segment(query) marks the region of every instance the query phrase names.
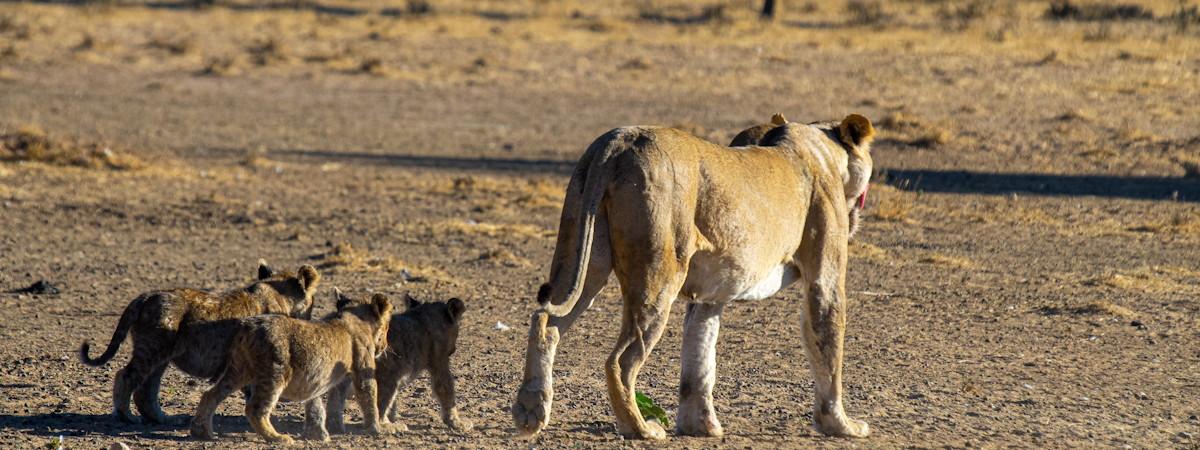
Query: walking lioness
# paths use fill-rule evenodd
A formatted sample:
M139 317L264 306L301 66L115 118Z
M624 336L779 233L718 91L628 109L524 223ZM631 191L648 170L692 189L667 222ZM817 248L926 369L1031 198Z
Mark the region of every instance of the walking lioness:
M806 297L802 312L802 333L815 383L814 428L828 435L863 437L870 433L867 423L847 417L841 401L842 346L846 317L845 279L851 211L861 208L873 164L868 150L875 131L867 118L854 114L837 123L781 123L753 140L762 146L722 147L675 129L651 127L616 128L595 140L581 158L568 185L549 280L537 293L541 308L532 315L523 382L512 410L518 431L533 435L547 426L553 398L552 368L559 339L590 305L613 271L622 290L624 310L620 337L605 366L608 391L619 433L634 438L665 438L665 432L657 422L644 421L634 400L637 374L664 330L672 302L679 298L689 302L684 327L677 433L715 437L724 434L713 407L712 390L716 378L715 349L722 309L731 300L766 298L796 280L804 280Z

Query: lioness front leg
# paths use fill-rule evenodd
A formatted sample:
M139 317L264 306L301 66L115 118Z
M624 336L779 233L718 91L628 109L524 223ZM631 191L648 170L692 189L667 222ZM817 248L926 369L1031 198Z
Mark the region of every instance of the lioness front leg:
M846 321L845 273L847 261L845 234L834 233L839 224L831 220L824 220L823 230L814 234L812 241L802 244L800 255L802 274L806 284L805 309L802 313L802 333L815 384L814 407L814 428L825 435L852 437L866 437L869 433L869 427L866 422L850 418L845 413L842 401L842 377L843 343ZM818 222L833 215L817 212L815 216Z
M681 378L679 388L679 406L676 422L677 432L682 435L717 437L723 435L723 429L717 418L713 404L712 392L716 378L716 346L720 324L720 315L723 309L723 304L692 303L688 305L685 320L681 361Z

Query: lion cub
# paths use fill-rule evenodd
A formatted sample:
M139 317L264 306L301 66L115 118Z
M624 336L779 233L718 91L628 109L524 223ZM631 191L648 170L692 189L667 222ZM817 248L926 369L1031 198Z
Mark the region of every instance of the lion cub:
M103 365L113 358L127 335L132 332L133 349L130 361L116 375L113 388L113 414L124 422L139 423L130 410L131 394L140 413L148 422L163 423L167 421L159 405L158 397L161 379L168 363L172 362L182 371L195 377L214 378L226 357L225 351L238 319L261 314L281 314L306 318L311 316L313 295L321 277L313 266L302 266L297 273L277 272L260 261L257 281L243 288L217 294L191 289L177 289L144 293L136 298L125 308L105 352L97 360L89 357L90 342L83 342L79 351L81 360L91 366Z
M450 358L455 352L462 316L466 309L465 302L455 297L446 302L433 302L423 303L406 294L407 311L392 316L388 336L388 351L376 361L379 386L378 409L380 416L403 430L405 425L398 423L399 408L395 401L398 389L425 373L429 373L434 395L439 403L443 422L454 430L462 432L471 430L473 426L469 420L460 419L456 407L454 377L450 369ZM348 391L348 384L344 384L330 393L328 427L337 433L344 430L342 415Z
M367 303L348 299L338 293L338 311L320 321L310 321L279 316L257 316L242 320L230 347L225 368L213 387L203 395L191 423L190 434L194 437L214 439L212 417L219 403L233 392L247 386L252 388L245 408L251 427L271 443L291 443L293 439L277 432L270 422L270 416L278 400L303 401L306 408L304 437L324 441L330 439L324 427L325 407L319 396L348 379L352 380L368 427L376 435L394 428L379 422L376 407L375 359L386 349L388 325L393 307L386 296L377 293Z

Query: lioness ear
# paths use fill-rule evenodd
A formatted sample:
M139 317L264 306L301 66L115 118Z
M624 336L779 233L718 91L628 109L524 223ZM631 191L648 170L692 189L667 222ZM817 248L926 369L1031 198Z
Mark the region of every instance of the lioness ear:
M341 310L352 302L352 299L344 294L339 288L335 287L334 288L335 310Z
M306 291L311 291L315 289L321 278L319 273L312 265L304 265L299 270L299 277Z
M274 275L275 271L267 265L266 261L260 258L257 276L259 280L264 280L269 278Z
M377 293L372 296L372 303L378 316L381 317L387 317L391 315L392 306L388 297L381 293Z
M777 113L772 116L771 120L771 124L777 126L787 124L785 123L789 123L782 113Z
M465 302L458 298L453 298L448 301L448 308L451 322L458 322L466 309Z
M859 147L863 145L868 144L873 140L875 134L875 130L869 120L864 116L857 114L850 114L838 125L839 136L844 144L854 147Z
M407 292L404 293L405 298L406 308L408 309L412 309L420 305L421 303L419 300L412 296Z

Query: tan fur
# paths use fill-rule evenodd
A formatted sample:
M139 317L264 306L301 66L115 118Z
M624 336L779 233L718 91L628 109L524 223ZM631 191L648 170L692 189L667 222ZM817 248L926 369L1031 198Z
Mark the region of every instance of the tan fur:
M190 289L177 289L144 293L131 302L124 311L106 351L97 359L89 358L90 343L86 341L80 347L80 358L86 365L101 366L114 356L127 334L132 333L133 348L131 360L116 374L113 390L114 415L124 421L136 423L140 420L131 413L129 405L131 395L144 419L156 423L168 422L159 405L158 396L162 376L168 364L173 362L181 371L193 376L213 379L226 358L225 350L238 319L260 314L280 314L309 318L312 308L312 295L320 281L320 274L312 266L304 266L296 273L278 273L260 263L258 280L246 287L219 294Z
M368 302L342 301L338 312L321 321L310 321L275 315L266 315L243 319L229 349L227 365L214 386L203 395L192 421L190 432L193 437L214 440L212 417L218 405L232 393L246 386L251 386L251 393L246 402L246 414L252 428L270 443L292 443L292 438L278 433L270 423L270 416L279 400L306 402L305 438L327 442L329 436L325 428L325 405L319 397L348 378L353 381L367 426L372 433L381 434L393 430L380 422L376 406L375 360L387 347L388 323L393 306L385 295L377 294Z
M537 294L542 308L532 317L523 382L512 410L519 433L536 434L548 424L553 395L552 365L559 340L588 307L613 271L620 283L624 303L623 323L617 344L605 365L608 392L619 432L633 438L665 438L662 426L642 419L634 399L636 377L665 328L672 303L678 298L689 302L685 323L677 430L681 434L717 436L723 433L712 403L712 389L715 382L715 349L721 311L728 302L766 298L796 279L805 283L802 335L816 384L814 427L829 435L866 436L867 424L847 417L841 402L841 371L846 302L844 287L851 204L865 190L871 167L869 148L873 133L868 120L853 114L837 124L778 124L752 139L759 145L725 148L671 128L635 127L615 129L597 139L582 157L568 187L549 281Z
M407 311L392 316L388 333L388 349L381 358L377 359L377 378L379 387L378 408L382 420L393 424L402 430L406 428L398 422L400 408L395 400L399 389L423 374L429 373L433 394L439 403L443 422L456 431L465 432L473 428L472 422L459 417L456 405L455 380L450 368L450 358L455 352L462 316L466 307L462 300L455 298L448 301L423 303L406 295ZM342 415L346 398L349 394L348 385L344 384L329 395L328 418L329 429L335 432L343 430Z

